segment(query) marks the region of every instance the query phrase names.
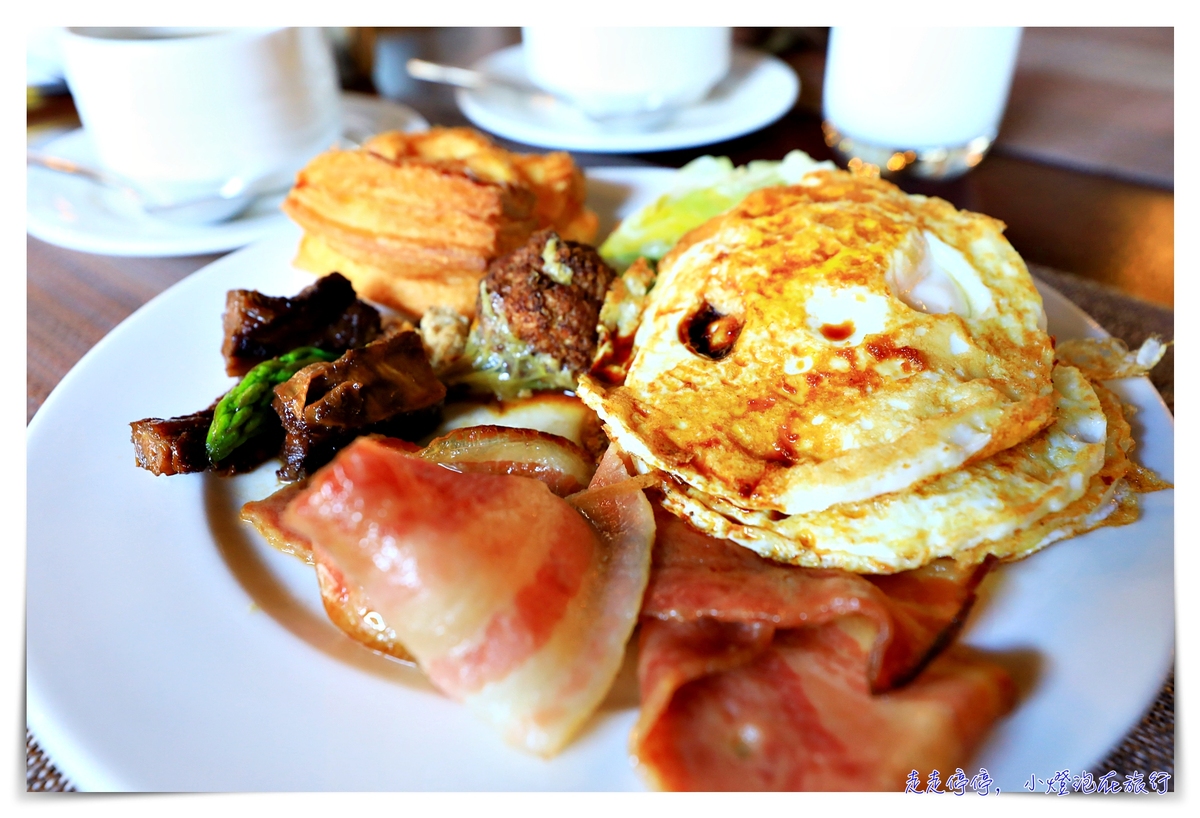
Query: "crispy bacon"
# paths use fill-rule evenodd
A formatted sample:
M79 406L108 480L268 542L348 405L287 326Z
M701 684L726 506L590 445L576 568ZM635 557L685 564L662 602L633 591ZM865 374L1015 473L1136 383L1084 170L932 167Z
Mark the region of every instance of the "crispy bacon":
M310 564L313 563L311 542L305 537L287 528L282 521L282 516L287 504L307 486L307 478L285 485L264 499L248 502L243 505L240 514L241 519L252 524L271 546L282 552L295 556Z
M668 691L643 689L643 708L666 699L635 747L641 766L659 787L672 790L792 790L827 791L902 790L909 771L961 768L982 737L1011 706L1013 693L1008 677L998 666L954 650L937 657L913 684L881 696L869 693L863 637L871 641L870 626L861 617L845 617L824 625L783 631L765 640L766 626L715 622L678 624L651 620L642 626L643 663L670 661L681 667L691 666L695 680Z
M574 494L569 503L551 493L543 482L520 476L454 471L371 438L361 438L342 451L286 509L283 525L311 539L317 564L333 567L345 585L362 596L442 691L463 701L515 745L547 756L559 750L601 702L617 672L637 616L648 574L654 531L654 514L641 491ZM599 472L610 479L616 472L611 466Z
M676 790L901 790L909 770L960 767L993 723L1012 706L1013 687L1002 668L959 649L938 655L960 625L987 567L965 568L944 562L894 577L869 579L848 573L779 566L741 548L698 533L660 510L654 566L643 612L639 661L642 710L632 744L644 773L660 788Z

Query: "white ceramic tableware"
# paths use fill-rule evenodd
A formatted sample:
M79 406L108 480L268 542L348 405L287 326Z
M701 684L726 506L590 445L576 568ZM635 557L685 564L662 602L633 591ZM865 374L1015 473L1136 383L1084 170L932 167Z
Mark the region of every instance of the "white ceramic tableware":
M221 317L228 288L248 288L291 296L314 279L290 265L302 231L286 224L262 241L200 270L137 311L84 357L37 410L27 434L26 713L32 732L50 757L79 789L161 791L629 790L643 787L628 759L628 736L637 716L637 681L630 666L578 739L550 761L515 751L458 704L439 694L419 672L366 649L337 630L324 613L313 568L271 548L237 516L240 503L275 489L274 464L230 481L204 474L157 477L134 466L128 423L136 418L192 412L231 386L220 357ZM1019 703L973 760L969 775L985 766L1000 789L1019 792L1032 773L1046 780L1058 770L1095 767L1153 702L1171 666L1174 639L1173 490L1145 495L1138 522L1058 543L989 575L961 639L974 647L995 652L1019 675ZM673 172L654 168L590 168L588 204L601 215L601 236L617 221L671 188ZM1121 398L1135 406L1136 457L1169 481L1173 476L1173 420L1148 379L1111 381ZM1050 329L1060 339L1104 334L1061 294L1042 286Z
M791 67L772 55L739 46L733 50L730 71L701 101L684 107L629 116L634 120L657 120L652 127L615 127L611 119L601 122L570 105L524 93L515 93L499 85L457 91L456 99L465 116L476 126L515 141L544 148L605 153L664 151L716 143L764 128L791 110L799 93L800 81ZM507 78L519 86L530 83L522 44L495 51L472 66L478 71Z
M331 51L320 30L308 28L68 28L60 40L67 81L81 118L103 166L170 200L213 193L236 178L261 190L285 185L306 161L335 142L340 132L339 87Z
M540 25L521 29L528 77L537 85L576 104L590 116L601 117L680 108L699 102L729 71L732 51L732 30L726 27L591 27Z
M51 244L85 252L122 256L182 256L229 251L261 238L289 221L279 208L284 193L263 196L235 218L214 224L178 224L149 216L119 192L85 180L50 172L38 167L27 168L26 223L28 234ZM341 99L343 139L347 144L359 143L375 133L392 130L419 131L427 129L428 123L412 108L371 95L343 92ZM84 165L97 165L100 161L89 133L80 128L38 145L38 150Z

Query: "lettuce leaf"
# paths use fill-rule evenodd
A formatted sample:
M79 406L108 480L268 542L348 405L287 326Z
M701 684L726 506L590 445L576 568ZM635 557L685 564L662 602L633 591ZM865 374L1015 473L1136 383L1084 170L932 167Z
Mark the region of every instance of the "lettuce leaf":
M653 203L637 211L621 222L599 249L601 256L620 273L641 256L655 262L662 258L685 233L733 207L754 190L772 186L794 184L810 171L835 168L832 162L816 162L800 150L790 151L781 161L758 160L737 168L728 157L701 156L679 169L673 188Z

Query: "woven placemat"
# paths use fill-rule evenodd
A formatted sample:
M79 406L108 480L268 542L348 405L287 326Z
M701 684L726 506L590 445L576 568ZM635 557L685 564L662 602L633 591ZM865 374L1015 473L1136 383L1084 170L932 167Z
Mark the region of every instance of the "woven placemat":
M1082 278L1043 267L1030 265L1032 274L1048 283L1089 314L1110 333L1125 340L1131 348L1135 348L1150 335L1156 334L1168 340L1173 340L1173 310L1135 299ZM1123 779L1126 774L1139 772L1147 776L1153 771L1165 772L1172 776L1168 785L1174 789L1174 677L1172 671L1158 697L1142 720L1092 774L1114 771ZM74 791L73 787L42 750L27 727L27 790L31 792ZM1174 350L1173 345L1151 375L1151 379L1173 413L1173 376Z

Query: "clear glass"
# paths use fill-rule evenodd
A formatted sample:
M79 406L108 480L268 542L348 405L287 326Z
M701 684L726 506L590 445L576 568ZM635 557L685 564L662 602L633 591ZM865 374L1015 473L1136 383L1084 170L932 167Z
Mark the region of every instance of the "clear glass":
M831 32L823 93L825 141L846 163L876 165L884 175L903 173L926 178L954 178L980 163L995 138L1006 106L1022 32L1019 27L965 28L835 27Z

